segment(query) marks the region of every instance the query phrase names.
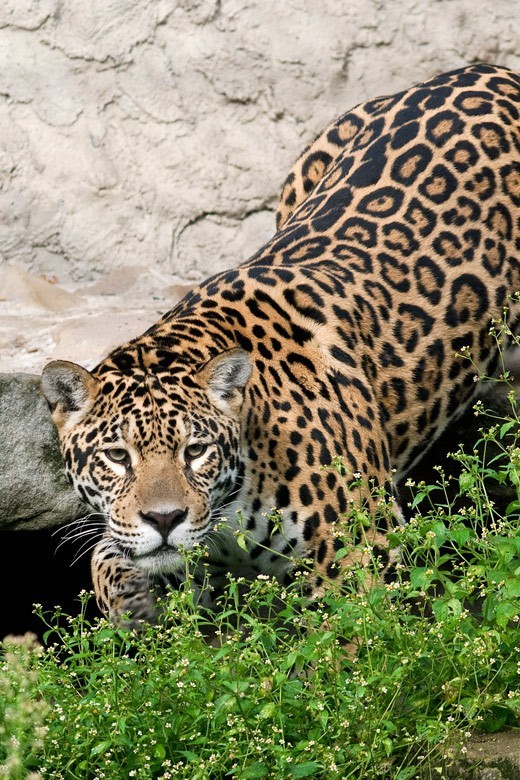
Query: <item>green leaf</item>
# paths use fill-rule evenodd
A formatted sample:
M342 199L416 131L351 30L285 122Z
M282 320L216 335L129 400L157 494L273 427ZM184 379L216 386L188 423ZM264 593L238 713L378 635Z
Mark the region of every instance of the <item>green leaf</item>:
M393 740L387 737L386 737L382 739L382 744L385 750L387 757L390 757L392 754L394 749L394 745Z
M236 540L238 545L243 551L248 552L246 537L245 533L238 532L234 535L236 536Z
M259 713L259 719L269 719L275 716L277 712L277 706L272 702L267 704L262 707Z
M449 532L449 536L459 547L463 547L467 542L469 538L471 533L469 528L462 527L458 527L453 529Z
M215 712L219 712L223 710L228 711L232 710L235 706L236 700L235 696L231 694L222 694L217 700L215 704Z
M505 512L506 516L511 514L514 512L518 512L520 509L520 500L515 500L511 502L510 502L506 508Z
M160 743L154 746L154 756L160 760L164 760L166 756L166 750L164 745Z
M487 572L487 574L489 581L495 583L504 582L508 579L509 573L507 570L501 569L492 569Z
M504 627L514 618L518 615L518 606L516 606L510 602L501 602L496 605L495 610L495 618L498 625Z
M462 608L463 610L462 604L460 600L456 598L450 598L447 603L448 604L448 608L454 617L459 617L462 613Z
M288 777L293 778L302 778L309 777L316 774L320 770L322 769L322 765L319 762L311 761L290 767L290 765L286 766L289 771Z
M446 620L449 616L449 610L447 602L443 599L438 599L433 602L432 606L435 617L438 622L442 622Z
M107 639L114 639L116 635L116 631L113 627L104 628L99 630L96 635L96 639L102 642Z
M396 780L410 780L416 776L417 771L417 767L411 766L400 770L396 776Z
M415 509L423 500L426 497L427 493L426 491L418 491L415 495L413 499L411 504L411 508Z
M492 623L495 617L496 599L488 596L483 600L482 607L482 614L484 618L488 623Z
M180 753L182 755L190 761L197 761L199 757L197 754L192 751L188 750L181 750Z
M464 493L471 489L475 483L474 477L472 473L468 472L463 472L459 478L459 487L461 492Z
M509 712L505 707L495 706L489 711L483 714L483 716L479 723L479 730L488 733L493 733L501 730L507 722L509 717Z
M425 574L429 570L425 567L414 567L410 572L410 581L413 587L422 589L427 587L431 584L432 578L432 574Z
M445 524L441 521L437 521L432 524L432 531L435 533L436 541L439 546L442 545L446 538L447 534L447 530Z
M432 606L435 617L440 623L451 617L459 617L462 612L462 604L460 600L455 598L439 598L434 601Z
M268 772L268 767L262 762L255 762L241 772L238 776L239 780L253 780L256 778L262 778L267 776Z
M90 754L91 756L95 756L105 752L112 746L112 740L105 740L98 743L91 749Z
M506 433L510 430L516 425L516 421L512 420L513 421L505 422L500 428L500 438L503 438Z
M508 578L504 586L504 594L507 598L514 599L520 597L520 578Z

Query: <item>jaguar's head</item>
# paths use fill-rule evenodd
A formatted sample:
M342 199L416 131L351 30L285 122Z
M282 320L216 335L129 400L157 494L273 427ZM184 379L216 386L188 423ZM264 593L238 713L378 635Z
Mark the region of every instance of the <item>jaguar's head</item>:
M164 573L176 571L181 563L180 548L188 549L201 542L214 526L219 506L237 490L242 468L241 439L241 414L245 387L252 371L248 354L240 349L232 349L213 358L196 371L185 364L158 370L151 360L123 361L106 360L91 373L74 363L55 361L46 366L42 375L42 388L57 428L68 477L82 498L106 516L109 532L118 548L143 569L152 573Z

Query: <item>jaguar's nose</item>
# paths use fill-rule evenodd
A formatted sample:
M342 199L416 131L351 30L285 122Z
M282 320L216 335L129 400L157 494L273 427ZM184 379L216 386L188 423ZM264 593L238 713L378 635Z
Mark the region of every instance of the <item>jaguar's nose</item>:
M145 512L140 512L141 519L149 524L157 530L161 535L164 541L167 542L169 533L185 519L188 513L188 508L184 509L177 509L166 513L162 513L153 511Z

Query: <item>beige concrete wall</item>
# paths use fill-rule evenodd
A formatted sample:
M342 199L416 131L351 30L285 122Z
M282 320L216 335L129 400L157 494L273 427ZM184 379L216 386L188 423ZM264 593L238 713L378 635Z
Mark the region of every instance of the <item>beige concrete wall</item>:
M337 114L365 98L400 89L443 70L481 59L520 68L520 3L515 0L233 0L2 0L0 7L0 261L32 271L80 281L126 265L152 265L192 280L244 260L273 232L275 199L288 168L308 140Z

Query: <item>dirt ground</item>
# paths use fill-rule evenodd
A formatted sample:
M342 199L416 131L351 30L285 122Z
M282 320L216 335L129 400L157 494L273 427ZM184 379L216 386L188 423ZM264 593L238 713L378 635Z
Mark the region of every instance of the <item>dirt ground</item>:
M94 284L78 286L53 278L31 275L17 268L11 267L0 271L0 373L40 373L46 362L52 359L72 360L91 368L112 348L139 334L156 321L161 314L173 307L191 287L162 271L140 267L131 267L110 273Z
M464 760L452 767L448 776L453 780L501 780L518 780L520 776L520 732L516 730L500 732L493 734L474 734L468 741L466 746L467 752Z

